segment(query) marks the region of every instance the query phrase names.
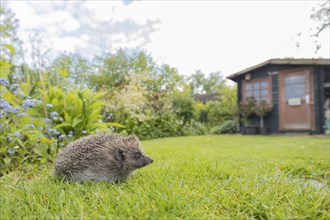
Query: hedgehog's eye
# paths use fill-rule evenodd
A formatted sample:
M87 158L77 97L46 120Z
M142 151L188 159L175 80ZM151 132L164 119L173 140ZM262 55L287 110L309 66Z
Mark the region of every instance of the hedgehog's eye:
M141 155L140 153L135 153L134 157L135 159L139 159Z

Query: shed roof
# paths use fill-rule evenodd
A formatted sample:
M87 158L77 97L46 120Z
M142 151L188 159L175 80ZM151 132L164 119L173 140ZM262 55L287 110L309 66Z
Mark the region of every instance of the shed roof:
M289 58L286 58L282 59L271 59L258 64L242 70L231 75L226 78L231 79L237 78L236 77L251 71L262 67L270 64L285 65L330 65L330 59L328 58L308 59L301 59Z

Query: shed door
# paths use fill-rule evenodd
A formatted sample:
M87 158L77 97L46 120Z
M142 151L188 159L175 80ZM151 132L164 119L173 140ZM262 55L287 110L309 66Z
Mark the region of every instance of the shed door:
M304 69L302 70L297 70L293 72L283 72L279 74L279 104L280 130L290 130L294 131L305 130L314 130L314 104L313 85L311 73L311 69Z

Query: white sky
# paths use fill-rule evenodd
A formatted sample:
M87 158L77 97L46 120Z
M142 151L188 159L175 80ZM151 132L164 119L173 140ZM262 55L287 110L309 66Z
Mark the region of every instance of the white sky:
M309 35L308 30L316 26L315 22L310 19L312 8L323 1L204 1L148 1L87 1L83 2L73 1L9 1L9 5L20 21L20 37L26 42L25 46L29 48L29 37L33 36L37 31L44 44L55 54L63 52L76 52L89 58L104 51L113 52L122 47L139 47L145 49L159 63L166 63L177 68L181 74L188 75L200 68L205 74L214 71L220 71L226 76L271 58L297 57L296 58L330 57L329 38L329 29L323 32L318 41L323 45L316 55L314 40ZM297 48L295 43L298 39L301 43L301 47ZM298 32L302 33L301 37L296 37Z

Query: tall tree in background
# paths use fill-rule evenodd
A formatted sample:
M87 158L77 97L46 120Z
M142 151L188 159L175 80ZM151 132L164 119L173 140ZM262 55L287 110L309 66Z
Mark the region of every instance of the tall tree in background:
M316 42L316 48L315 53L320 49L322 45L319 43L318 42L318 38L319 36L322 32L330 27L330 2L329 0L325 0L322 4L320 4L318 8L316 10L311 16L311 17L314 21L318 22L318 24L315 30L312 34L313 37L316 37L315 44Z
M17 35L17 30L19 26L19 21L15 17L15 15L8 6L6 2L1 1L0 10L0 28L1 50L1 58L4 58L8 60L11 60L14 54L18 52L20 48L21 42Z
M225 84L225 79L224 81L222 74L221 76L221 72L213 72L208 75L206 75L200 70L198 70L188 78L188 80L191 86L192 92L194 94L205 94L209 93L220 92L222 88L223 88Z
M86 59L79 54L61 54L54 60L48 68L48 72L52 74L51 79L53 85L63 84L63 83L67 84L66 87L70 86L71 87L82 89L87 88L89 84L89 76L92 72L91 63Z
M127 80L130 75L134 73L141 73L146 72L148 73L154 71L155 65L150 55L143 51L129 50L121 49L113 54L104 54L95 58L93 62L95 67L95 72L90 76L91 86L96 90L104 89L110 92L123 88L128 82Z
M329 27L330 27L330 1L328 0L326 0L321 4L311 16L311 18L315 21L319 23L317 27L316 26L316 31L314 35L318 38L319 34Z

